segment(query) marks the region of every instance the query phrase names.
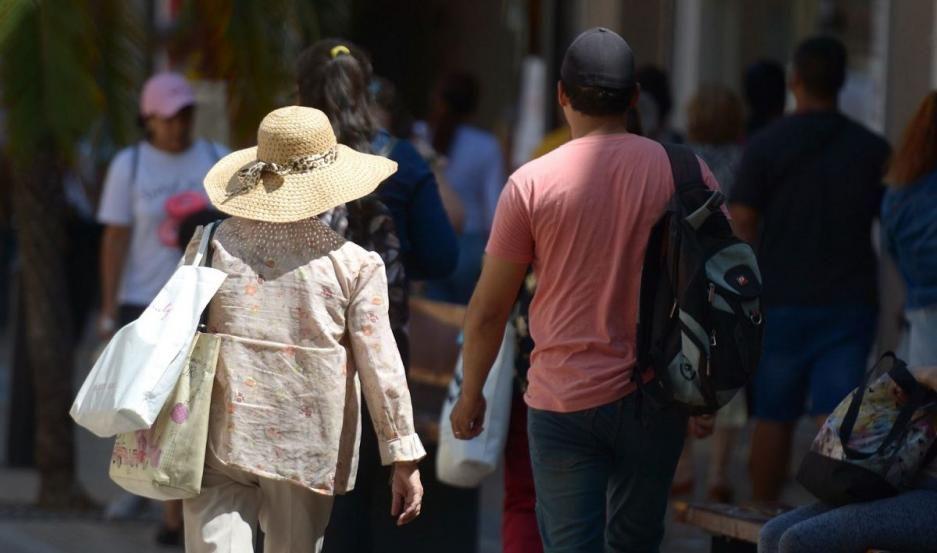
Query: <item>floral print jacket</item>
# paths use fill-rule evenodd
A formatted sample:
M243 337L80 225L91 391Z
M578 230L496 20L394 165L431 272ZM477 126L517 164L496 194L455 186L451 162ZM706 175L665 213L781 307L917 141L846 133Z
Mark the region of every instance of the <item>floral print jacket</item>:
M213 266L229 275L209 306L208 330L222 337L211 410L209 447L221 462L266 478L290 481L324 495L340 494L352 490L357 473L361 391L367 403L378 438L382 463L418 460L426 454L415 431L409 391L388 315L387 277L380 257L341 237L317 219L281 225L232 218L220 224L213 241ZM197 231L187 253L192 256L202 233Z
M409 286L401 252L401 245L390 210L374 194L332 209L318 217L340 236L357 244L366 250L378 253L383 260L387 276L390 323L406 368L408 363L409 341L407 326L409 319Z

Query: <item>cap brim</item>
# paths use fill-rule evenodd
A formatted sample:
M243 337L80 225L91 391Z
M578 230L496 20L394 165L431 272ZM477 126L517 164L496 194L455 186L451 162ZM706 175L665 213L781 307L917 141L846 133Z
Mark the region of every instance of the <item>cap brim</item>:
M337 206L368 195L397 170L397 164L383 157L359 152L340 144L335 161L328 165L304 173L281 175L265 173L260 183L249 191L239 194L233 194L240 187L237 172L257 159L257 148L253 147L233 152L217 162L204 178L204 186L213 205L219 210L230 215L256 220L272 222L293 222L313 217Z
M196 106L195 98L191 97L180 96L180 97L167 100L165 105L159 107L159 109L155 109L143 114L146 117L155 116L167 119L173 117L184 109Z

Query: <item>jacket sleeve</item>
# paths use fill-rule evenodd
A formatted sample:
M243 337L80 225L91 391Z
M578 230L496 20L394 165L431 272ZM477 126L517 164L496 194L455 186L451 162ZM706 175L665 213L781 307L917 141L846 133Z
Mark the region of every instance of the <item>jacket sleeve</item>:
M383 264L376 253L368 253L368 261L360 270L349 305L347 321L347 330L356 367L361 381L363 393L377 434L382 464L387 465L397 462L418 460L427 455L415 430L412 406L403 366L389 322L388 311L387 280Z
M414 164L412 173L415 178L413 193L407 211L407 233L410 244L410 249L405 260L406 271L410 280L425 280L446 278L455 270L458 259L458 245L456 233L444 209L436 180L429 166L409 144L399 144L398 148L407 148L413 151L404 152L400 157L405 157L408 163Z

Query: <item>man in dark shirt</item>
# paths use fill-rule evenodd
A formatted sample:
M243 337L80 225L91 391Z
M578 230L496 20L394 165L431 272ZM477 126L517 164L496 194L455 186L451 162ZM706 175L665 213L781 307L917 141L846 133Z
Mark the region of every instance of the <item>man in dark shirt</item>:
M838 40L828 37L814 37L803 42L795 52L790 87L796 99L796 112L764 129L753 138L744 155L729 206L740 237L759 245L759 260L764 279L766 325L761 364L754 382L754 415L756 419L750 458L754 500L777 500L788 472L793 427L804 412L821 421L860 381L875 334L877 294L877 264L870 233L883 194L882 177L890 151L886 141L838 112L838 95L846 76L846 50Z

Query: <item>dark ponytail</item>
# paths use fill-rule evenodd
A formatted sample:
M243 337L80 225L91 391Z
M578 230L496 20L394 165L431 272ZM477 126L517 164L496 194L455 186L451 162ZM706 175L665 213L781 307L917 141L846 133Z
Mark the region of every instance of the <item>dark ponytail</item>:
M328 116L339 142L361 152L371 153L371 142L377 130L377 124L371 111L369 89L372 73L372 67L366 55L351 42L337 39L325 39L315 43L301 54L297 64L297 83L301 105L321 110Z

